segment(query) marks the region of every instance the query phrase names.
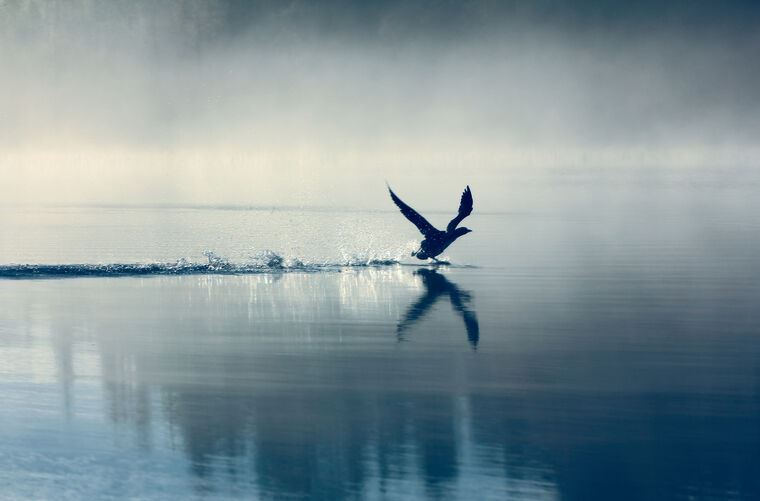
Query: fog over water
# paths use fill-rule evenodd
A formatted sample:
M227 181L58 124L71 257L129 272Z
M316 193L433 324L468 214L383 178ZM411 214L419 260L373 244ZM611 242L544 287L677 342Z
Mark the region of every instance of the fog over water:
M416 199L429 208L449 208L438 192L457 193L466 182L477 186L482 210L507 210L521 191L512 185L545 169L590 167L621 170L648 178L657 168L751 167L757 164L756 131L760 129L760 10L750 2L675 2L662 7L656 2L638 2L634 7L602 0L573 7L560 2L322 2L294 1L44 2L0 1L0 199L4 203L167 203L385 207L384 180L417 190ZM435 190L421 185L436 174Z
M533 1L82 0L0 0L0 499L491 499L636 500L643 499L760 500L760 314L760 198L760 62L760 3L746 1ZM465 185L471 186L475 210L461 223L473 230L438 255L447 265L417 260L421 234L393 205L384 183L441 229L453 218Z

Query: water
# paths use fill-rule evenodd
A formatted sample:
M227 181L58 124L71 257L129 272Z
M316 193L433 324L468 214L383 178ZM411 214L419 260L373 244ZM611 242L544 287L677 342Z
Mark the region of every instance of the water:
M0 207L0 499L232 499L236 498L393 499L759 499L760 491L760 343L758 229L752 183L693 182L602 183L565 175L551 178L551 201L486 215L476 212L465 224L475 230L446 251L452 266L420 267L408 257L417 235L398 213L239 207ZM448 216L431 213L430 219L441 226Z

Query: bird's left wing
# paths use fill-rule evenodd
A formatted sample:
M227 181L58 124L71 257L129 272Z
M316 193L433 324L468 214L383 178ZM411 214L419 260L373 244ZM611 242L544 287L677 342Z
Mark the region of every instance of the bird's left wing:
M451 220L447 227L447 231L450 232L456 228L460 222L472 213L473 209L473 200L470 188L467 186L462 195L461 198L457 216Z
M394 192L388 187L392 200L399 208L402 214L416 226L425 237L426 237L439 231L429 223L426 219L396 196Z

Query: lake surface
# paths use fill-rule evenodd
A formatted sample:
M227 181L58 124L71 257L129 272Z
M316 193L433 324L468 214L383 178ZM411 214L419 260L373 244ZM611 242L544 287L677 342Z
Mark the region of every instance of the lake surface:
M680 173L645 182L596 185L588 175L552 177L551 202L487 215L476 212L465 224L474 230L445 252L452 266L419 266L408 257L417 235L397 211L351 212L324 209L233 207L2 207L0 217L0 499L408 499L760 499L760 269L756 183ZM68 266L66 274L34 272L39 264ZM432 213L431 221L442 226L450 215Z

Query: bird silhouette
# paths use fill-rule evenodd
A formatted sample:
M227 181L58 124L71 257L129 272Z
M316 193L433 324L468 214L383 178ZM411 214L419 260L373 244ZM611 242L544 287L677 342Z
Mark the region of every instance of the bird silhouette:
M461 290L458 286L433 269L422 269L416 270L415 274L421 276L426 291L416 302L409 306L402 320L398 323L396 332L398 340L403 340L405 332L428 312L441 296L447 294L453 308L462 318L464 322L468 340L473 349L476 349L479 341L479 325L475 311L469 307L472 296L469 292Z
M419 260L432 259L437 262L442 262L435 258L458 238L472 231L471 229L464 227L457 227L461 221L473 212L473 201L471 189L467 186L461 197L458 213L449 223L445 231L438 230L416 211L400 199L388 185L388 187L392 200L399 208L402 214L417 227L425 238L421 242L419 250L412 252L412 256L416 256Z

